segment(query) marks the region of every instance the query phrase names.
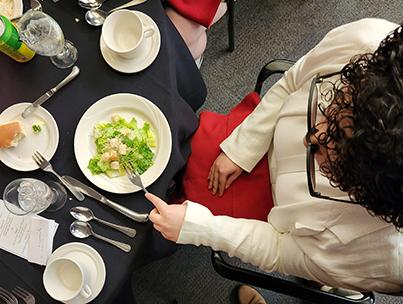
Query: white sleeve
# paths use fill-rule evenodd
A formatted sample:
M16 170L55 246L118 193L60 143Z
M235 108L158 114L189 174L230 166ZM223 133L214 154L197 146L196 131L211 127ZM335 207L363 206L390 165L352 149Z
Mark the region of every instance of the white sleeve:
M292 274L304 277L307 275L306 266L304 260L304 254L295 243L290 234L277 232L270 223L256 220L242 219L233 218L226 216L213 216L207 208L199 204L187 201L187 208L185 218L177 243L182 244L188 244L208 246L215 250L227 252L231 256L235 256L239 258L244 262L250 263L268 272L275 271L279 271L287 273L289 269L293 269ZM289 262L293 265L284 265L285 262Z
M244 120L220 146L222 150L229 158L246 171L250 172L258 162L268 151L272 140L276 122L281 109L288 96L297 90L305 83L319 73L327 73L339 71L354 55L374 51L382 39L398 25L381 19L370 18L361 20L341 26L329 32L318 45L297 61L271 89L267 92L253 112Z

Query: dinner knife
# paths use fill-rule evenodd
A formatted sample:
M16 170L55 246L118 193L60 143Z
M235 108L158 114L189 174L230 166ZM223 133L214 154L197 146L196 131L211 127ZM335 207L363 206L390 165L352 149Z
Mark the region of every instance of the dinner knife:
M108 206L129 218L134 220L138 222L144 222L148 221L149 214L145 213L138 213L132 210L110 200L92 188L88 186L80 181L70 176L63 176L63 180L64 179L78 190L84 194L95 199L96 200Z
M25 118L33 112L42 104L52 96L60 89L67 84L72 80L79 74L80 70L77 66L74 66L71 71L69 75L54 87L41 96L31 104L22 112L21 117Z

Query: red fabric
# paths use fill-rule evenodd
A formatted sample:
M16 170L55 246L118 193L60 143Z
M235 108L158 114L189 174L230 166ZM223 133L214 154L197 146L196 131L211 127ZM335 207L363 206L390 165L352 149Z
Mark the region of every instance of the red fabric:
M198 129L191 139L191 144L192 152L189 158L187 166L184 173L183 184L184 197L189 200L194 201L203 205L210 209L214 215L227 215L239 218L246 218L262 220L266 221L268 213L273 205L270 183L267 157L263 157L250 174L243 172L239 178L225 191L222 197L212 195L208 188L208 181L207 179L210 167L221 151L219 145L244 119L256 106L260 101L260 96L256 93L249 93L228 115L224 115L211 112L202 112L200 116L200 125Z
M180 14L185 17L198 23L208 28L211 24L219 6L221 0L167 0L168 4Z

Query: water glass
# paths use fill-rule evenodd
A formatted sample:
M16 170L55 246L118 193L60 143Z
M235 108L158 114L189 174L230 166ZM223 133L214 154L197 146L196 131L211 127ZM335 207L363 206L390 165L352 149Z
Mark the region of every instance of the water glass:
M37 11L30 9L22 16L17 25L19 32L20 38L27 46L38 54L44 56L49 56L53 64L59 68L67 68L72 66L77 60L78 55L77 50L73 44L73 43L65 39L63 32L60 26L52 17L41 11Z
M20 178L22 179L17 179L9 183L6 187L3 194L3 200L6 208L13 214L18 215L38 214L47 209L51 206L54 210L60 209L65 204L67 194L63 187L58 188L51 184L49 185L39 180L31 178Z

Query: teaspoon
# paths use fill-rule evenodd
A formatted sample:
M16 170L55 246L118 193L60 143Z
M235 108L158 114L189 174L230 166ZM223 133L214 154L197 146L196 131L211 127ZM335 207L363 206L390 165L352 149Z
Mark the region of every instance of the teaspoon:
M106 18L108 15L116 10L125 8L146 2L148 0L132 0L127 3L110 10L107 12L99 8L91 9L90 10L86 12L85 17L86 22L91 25L96 26L101 26L104 22ZM83 0L86 1L88 0Z
M79 206L75 207L70 208L70 214L76 219L82 221L87 222L91 220L95 220L105 225L115 229L129 236L130 237L134 237L136 234L136 230L131 228L119 225L112 223L109 222L96 217L91 209L90 209L86 207Z
M104 241L113 245L126 252L130 252L131 248L132 247L128 244L127 244L110 239L95 233L94 233L90 224L86 222L75 220L70 226L70 231L72 235L78 238L86 238L92 235L93 236Z
M78 2L79 6L85 9L96 9L102 6L103 2L107 0L79 0Z

